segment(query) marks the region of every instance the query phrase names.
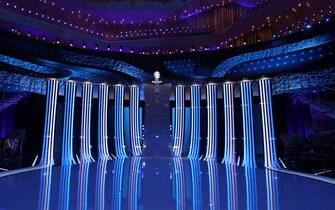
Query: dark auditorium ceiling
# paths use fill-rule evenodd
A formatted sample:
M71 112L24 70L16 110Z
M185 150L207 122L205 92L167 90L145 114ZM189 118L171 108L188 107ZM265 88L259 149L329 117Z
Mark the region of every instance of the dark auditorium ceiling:
M144 54L172 54L196 51L204 51L243 46L270 40L298 31L331 15L335 4L333 0L311 0L307 1L295 0L231 0L227 1L209 0L125 0L119 1L113 0L0 0L0 29L56 43L82 48L87 48L100 50L121 51Z
M0 0L0 27L2 44L0 46L0 71L10 71L18 74L33 73L36 78L54 77L67 79L114 82L151 81L152 73L157 70L162 71L164 79L168 81L201 81L229 79L254 78L264 75L296 71L314 71L316 67L328 68L334 66L335 37L334 16L335 0L232 0L228 1L206 0L27 0Z

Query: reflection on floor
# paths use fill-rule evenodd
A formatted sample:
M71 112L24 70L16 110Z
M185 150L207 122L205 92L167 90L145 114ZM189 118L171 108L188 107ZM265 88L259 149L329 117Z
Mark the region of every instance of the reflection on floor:
M86 163L78 165L70 165L59 167L50 167L39 170L31 171L0 178L0 209L9 209L70 210L74 209L85 210L93 209L98 210L110 209L117 210L176 209L185 210L192 209L196 210L205 209L216 210L220 209L235 210L239 209L254 210L265 209L269 210L292 209L333 209L335 202L333 198L335 191L335 185L307 178L261 169L238 167L234 165L225 165L213 160L203 161L196 159L166 158L121 158L116 160L105 160L94 163Z

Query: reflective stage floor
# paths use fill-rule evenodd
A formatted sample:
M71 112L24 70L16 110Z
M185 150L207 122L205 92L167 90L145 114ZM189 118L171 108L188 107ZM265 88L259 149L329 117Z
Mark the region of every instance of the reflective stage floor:
M106 161L99 161L95 163L41 169L0 177L0 210L28 210L32 209L45 210L73 210L77 209L84 210L102 209L125 210L129 209L136 210L180 210L197 209L258 210L262 209L273 210L291 210L309 209L326 210L335 208L335 185L300 176L260 169L251 169L221 164L215 161L206 161L165 158L130 158Z

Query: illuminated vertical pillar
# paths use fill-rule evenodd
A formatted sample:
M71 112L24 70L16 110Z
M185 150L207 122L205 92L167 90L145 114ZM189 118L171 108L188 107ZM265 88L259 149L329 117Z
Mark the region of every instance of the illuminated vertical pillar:
M90 142L91 134L90 130L91 126L91 112L92 92L92 83L88 82L84 82L82 85L82 105L81 132L81 162L89 162L94 161L92 156L91 153L91 146Z
M217 148L217 106L216 108L217 100L217 88L216 84L212 83L210 83L206 85L207 105L207 145L205 158L206 160L210 159L214 159L216 158Z
M186 209L185 206L186 200L185 191L185 180L184 173L183 160L179 157L175 157L177 158L173 158L173 167L174 179L176 202L176 210L182 210Z
M242 110L243 126L244 149L244 157L243 161L242 166L249 167L256 167L255 153L254 138L253 116L252 105L252 88L251 81L247 80L245 80L240 83L241 91Z
M262 124L264 147L264 151L265 167L270 168L279 168L279 165L277 159L276 152L275 137L274 133L273 114L272 114L271 83L270 79L266 78L264 78L259 80L260 103L261 107L262 117Z
M48 79L47 81L46 98L46 107L45 116L44 133L42 151L40 165L45 166L50 166L54 164L53 154L54 152L54 138L55 128L56 108L57 104L58 86L58 80L54 79Z
M119 84L115 86L115 99L114 97L115 103L115 145L116 153L117 157L127 157L125 150L124 135L124 86Z
M222 161L224 163L231 164L235 164L236 162L235 147L235 142L236 138L235 137L234 116L234 83L230 82L225 82L223 85L223 91L224 107L224 111L225 133L225 146L224 157Z
M132 154L135 156L141 156L141 143L140 138L141 140L140 131L139 112L139 88L137 85L134 85L130 86L130 133L132 149Z
M185 95L184 86L182 85L177 85L175 88L176 98L175 96L176 102L175 121L175 128L173 146L173 152L174 156L179 157L180 157L182 153L183 143L184 133L185 107L184 103L185 99Z
M208 170L209 186L209 204L210 202L209 209L211 210L215 210L220 209L219 202L219 182L218 178L219 178L218 174L217 161L212 159L207 161Z
M200 136L200 85L192 85L191 88L191 131L190 148L188 156L190 158L196 158L199 156Z
M98 122L98 145L99 159L111 159L108 149L108 139L107 128L108 98L109 88L107 84L106 83L103 83L99 84L99 101Z
M76 89L76 82L74 81L69 80L65 82L65 95L64 93L65 101L64 113L63 134L62 155L62 165L66 165L70 164L75 163L75 161L73 155L73 131L74 109L75 105Z

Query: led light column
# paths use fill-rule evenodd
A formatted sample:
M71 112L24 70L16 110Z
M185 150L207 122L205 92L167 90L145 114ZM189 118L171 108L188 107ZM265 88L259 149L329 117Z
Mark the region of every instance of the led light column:
M134 85L130 86L130 135L131 139L132 151L133 156L141 156L141 140L140 131L139 112L139 88L137 85Z
M175 88L176 98L175 96L176 102L175 121L175 128L173 146L173 155L177 157L180 157L182 153L183 144L184 132L185 109L185 102L184 86L182 85L177 85Z
M245 80L240 83L241 91L242 110L243 126L244 149L244 157L243 161L242 166L249 167L256 167L255 153L254 138L253 118L252 103L252 88L251 81L247 80Z
M63 134L62 155L62 165L68 165L76 162L75 161L73 155L73 131L74 109L75 105L76 89L76 82L74 81L69 80L65 82L65 95L64 93L65 100L64 107L64 113Z
M225 143L225 149L223 158L222 163L233 164L237 163L236 162L235 147L235 139L236 141L235 135L234 114L234 83L230 82L225 82L223 85L223 99L224 107L225 137L224 141Z
M274 128L272 110L271 87L271 83L270 79L266 78L264 78L259 80L260 103L261 107L262 117L262 124L264 147L264 151L265 167L270 168L279 168L279 166L276 154L276 148L275 141Z
M56 108L57 104L58 86L58 80L54 79L48 79L47 81L46 98L46 105L45 118L44 131L43 144L40 165L45 166L50 166L54 164L53 154L54 152L54 138L55 128Z
M217 148L217 106L216 108L217 100L217 88L216 84L212 83L206 85L207 105L207 146L206 151L205 160L211 159L215 159L216 158Z
M115 103L115 142L116 156L119 157L127 157L125 150L124 135L124 86L119 84L115 86L115 99L114 97Z
M108 143L107 124L108 96L109 96L108 92L109 88L107 84L106 83L102 83L100 84L99 85L99 101L98 122L98 145L99 159L104 160L111 159L108 149Z
M191 133L190 146L190 150L188 156L188 158L196 158L199 156L200 136L200 85L192 85L191 88Z
M91 124L91 111L92 91L92 83L88 82L84 82L82 85L82 105L81 132L81 154L80 159L81 157L81 162L89 162L94 161L92 156L91 153L91 147L90 140L91 134L90 130Z

